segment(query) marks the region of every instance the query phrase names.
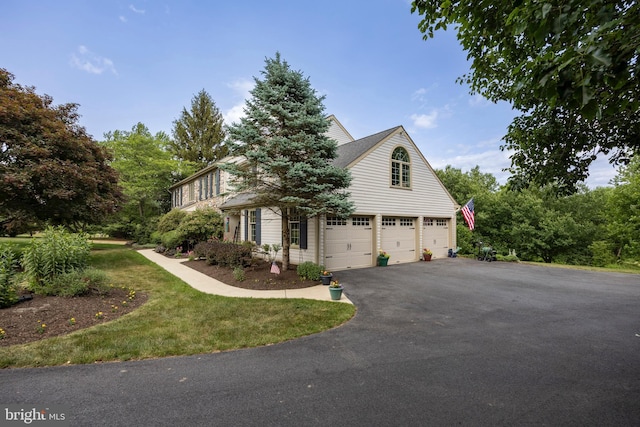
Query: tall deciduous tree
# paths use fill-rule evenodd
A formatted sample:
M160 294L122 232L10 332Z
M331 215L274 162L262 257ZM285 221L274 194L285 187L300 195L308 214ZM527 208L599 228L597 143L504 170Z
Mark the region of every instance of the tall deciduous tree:
M209 94L203 89L192 99L190 112L184 107L181 113L180 118L174 121L172 134L174 139L169 144L169 149L176 158L194 163L196 169L201 169L225 157L229 150L224 143L225 135L222 115Z
M560 189L575 190L577 181L587 176L588 166L598 154L609 155L612 163L627 163L640 147L640 61L640 9L636 1L618 0L519 1L496 0L462 1L414 0L411 11L424 16L419 26L426 38L433 37L436 30L455 24L459 40L472 62L472 72L460 78L459 82L469 84L473 93L480 93L492 101L507 101L524 114L513 123L506 138L506 147L517 152L512 158L512 170L522 179L542 184L560 180ZM562 135L555 134L564 127ZM529 134L536 128L536 135Z
M229 128L229 135L234 144L231 152L247 161L237 164L228 164L224 167L235 175L236 192L251 192L254 206L272 207L282 218L283 268L287 270L289 263L289 220L292 214L307 217L328 213L343 217L350 215L354 208L345 189L350 185L351 177L347 170L335 167L331 162L337 157L337 143L325 135L329 125L324 113L323 97L319 97L301 72L291 70L287 62L277 53L274 59L266 59L262 79L255 78L256 84L244 109L246 116Z
M170 197L168 189L174 181L173 174L180 169L180 162L171 158L171 154L167 150L169 139L165 133L159 131L154 137L144 124L138 123L129 131L122 131L118 130L106 133L104 143L113 154L112 166L118 171L123 188L129 204L134 205L138 215L136 222L140 223L151 216L158 216L170 209Z
M80 226L89 223L96 223L118 210L122 197L116 171L108 165L109 154L92 139L78 123L77 104L65 104L54 107L52 97L37 95L33 87L26 87L13 83L14 75L0 68L0 221L10 221L19 218L26 220L33 219L59 224Z

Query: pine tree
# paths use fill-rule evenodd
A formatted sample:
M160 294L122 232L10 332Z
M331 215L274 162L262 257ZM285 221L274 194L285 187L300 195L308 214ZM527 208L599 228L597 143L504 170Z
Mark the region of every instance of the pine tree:
M224 158L228 154L228 149L224 144L225 133L223 126L223 117L210 95L203 89L192 98L190 112L184 107L179 119L173 122L174 127L172 133L174 140L170 143L169 148L174 156L178 159L194 163L196 170L201 169Z
M346 190L352 180L349 172L332 164L337 155L337 143L325 135L330 124L324 114L323 97L319 97L301 72L292 70L277 52L274 59L267 58L262 80L254 78L256 84L244 108L245 116L229 128L229 136L233 142L232 153L245 160L236 164L225 164L224 168L234 174L235 192L251 192L252 204L257 207L270 207L282 217L283 270L289 267L289 221L292 216L310 217L327 213L342 217L350 215L355 210Z

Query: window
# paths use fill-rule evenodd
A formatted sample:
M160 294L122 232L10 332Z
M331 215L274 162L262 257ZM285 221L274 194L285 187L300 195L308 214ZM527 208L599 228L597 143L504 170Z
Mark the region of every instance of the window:
M188 184L188 201L191 202L195 201L195 184L196 183L192 182Z
M254 210L250 210L249 213L249 217L248 221L249 225L248 235L249 237L249 241L255 242L257 241L256 218L256 211Z
M408 152L402 147L396 147L392 153L391 168L391 184L393 187L410 188L411 184L410 175L410 160Z
M383 217L382 220L382 226L395 226L396 224L396 218L387 217Z
M370 225L370 221L368 217L353 217L352 220L352 225L355 226L362 226L366 227Z
M289 223L290 239L290 243L291 247L296 247L296 248L300 246L300 217L296 216L290 218Z
M400 221L400 226L403 227L413 227L414 223L414 220L410 218L401 218Z
M337 226L341 225L343 226L347 225L347 223L346 219L342 219L335 217L327 217L326 221L326 225L331 226Z
M447 225L447 220L445 219L437 219L436 221L436 225L440 227L446 227Z
M423 223L424 226L434 226L434 220L430 218L424 218Z

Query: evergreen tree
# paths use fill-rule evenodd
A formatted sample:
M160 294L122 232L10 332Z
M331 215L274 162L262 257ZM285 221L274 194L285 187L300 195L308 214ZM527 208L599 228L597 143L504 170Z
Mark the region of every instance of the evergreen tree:
M174 127L172 133L174 140L170 142L169 149L177 159L194 163L196 170L201 169L225 157L229 150L224 144L225 133L223 127L223 117L210 95L203 89L192 99L190 112L184 107L179 119L173 122Z
M347 170L335 167L331 162L337 157L337 143L324 134L330 125L324 114L323 97L319 97L301 72L292 70L277 52L274 59L267 58L262 80L255 78L256 84L244 109L246 116L229 128L229 136L233 142L232 153L246 160L237 164L225 164L224 168L234 174L235 192L251 192L254 206L270 207L282 217L283 270L289 267L289 219L294 216L310 217L325 213L345 217L353 212L354 207L346 190L352 178Z

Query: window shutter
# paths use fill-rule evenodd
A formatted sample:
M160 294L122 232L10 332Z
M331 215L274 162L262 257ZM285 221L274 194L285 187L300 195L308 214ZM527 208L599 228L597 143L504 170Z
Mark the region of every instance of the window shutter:
M301 218L300 221L300 248L303 249L307 249L308 247L308 223L306 218Z
M209 197L213 197L214 195L214 182L213 173L211 173L208 175L209 185Z
M257 245L261 245L261 209L257 207L256 212L256 243Z
M203 198L203 180L201 177L199 180L199 200L202 200Z
M244 212L244 240L247 241L249 240L249 212L250 211L246 210Z
M182 206L183 202L183 189L181 186L180 188L179 201L179 205Z
M220 171L218 168L215 173L215 193L217 197L220 193Z

